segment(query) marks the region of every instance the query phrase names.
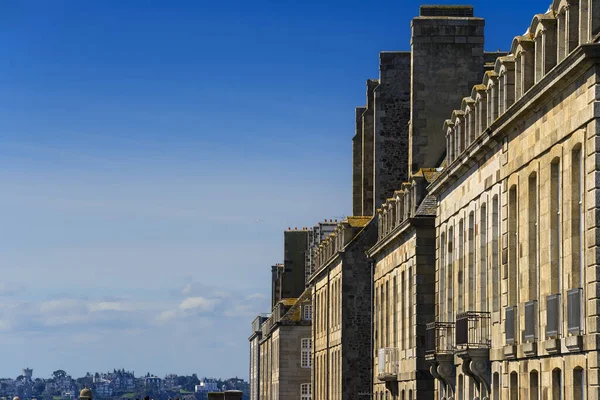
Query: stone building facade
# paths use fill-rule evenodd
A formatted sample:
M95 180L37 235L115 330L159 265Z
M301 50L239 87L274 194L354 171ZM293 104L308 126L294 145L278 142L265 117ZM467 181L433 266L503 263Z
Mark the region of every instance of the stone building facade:
M378 210L378 241L367 253L373 261L373 359L373 394L376 399L384 398L386 393L402 399L432 398L434 391L433 377L429 373L429 365L425 358L425 324L435 316L435 271L432 267L435 263L435 219L436 203L435 198L426 195L425 187L438 173L434 169L420 171Z
M411 52L387 52L380 55L380 78L367 81L366 105L355 110L356 133L352 140L352 214L313 252L314 268L308 275L308 291L313 301L311 397L318 400L357 399L551 399L600 399L600 85L600 0L554 0L547 12L535 15L526 33L514 39L508 53L484 53L484 19L476 18L471 6L424 6L412 23ZM273 345L262 330L261 364L273 359ZM273 376L261 378L261 399L274 399Z
M259 314L252 323L252 333L249 338L250 350L250 400L267 399L289 399L310 400L312 391L311 376L313 343L311 327L313 316L312 289L306 289L308 272L313 270L316 262L315 252L321 242L327 238L338 227L338 221L326 220L316 224L312 229L290 229L284 231L284 262L271 266L271 298L272 310L271 314Z
M250 394L250 400L259 400L260 380L260 343L262 339L262 325L270 315L263 314L262 315L258 315L252 323L252 332L249 338L250 346L250 357L249 355L250 363L249 378Z
M320 243L327 238L330 234L334 232L337 227L338 223L337 219L333 220L329 219L318 223L312 228L308 229L308 250L306 251L305 272L305 278L306 286L308 286L311 275L315 272L315 251Z
M371 364L363 362L370 358L371 300L371 273L365 252L376 240L376 226L370 217L348 217L338 225L337 229L315 250L316 268L309 282L313 292L313 338L314 342L313 357L313 378L314 398L335 400L358 398L371 390Z
M410 58L410 70L408 91L407 118L408 129L404 131L405 144L396 155L402 162L405 173L400 181L391 179L388 183L395 189L384 199L379 199L377 214L378 241L368 252L373 264L373 352L371 360L373 367L373 397L379 399L391 397L411 400L433 398L434 382L426 357L426 323L435 318L435 219L437 204L435 197L428 195L427 187L437 176L445 155L444 142L432 127L440 126L451 111L453 101L459 101L461 92L468 90L483 74L487 62L498 54L486 54L483 49L484 19L474 17L472 6L422 6L418 17L413 19Z
M428 188L439 203L436 221L437 241L436 284L436 323L431 326L431 351L432 371L437 380L437 397L511 399L594 399L599 397L598 366L599 361L598 260L598 206L599 124L598 81L600 45L594 43L600 26L600 0L555 1L546 13L536 15L526 33L515 38L508 56L498 58L494 66L450 114L438 136L446 138L446 167Z
M311 291L307 290L297 299L282 299L273 310L272 315L261 324L261 339L259 343L259 366L260 370L259 383L259 399L270 399L274 400L295 399L307 400L311 390L311 360L310 356L312 344L311 331L311 320L305 312L306 308L311 306Z

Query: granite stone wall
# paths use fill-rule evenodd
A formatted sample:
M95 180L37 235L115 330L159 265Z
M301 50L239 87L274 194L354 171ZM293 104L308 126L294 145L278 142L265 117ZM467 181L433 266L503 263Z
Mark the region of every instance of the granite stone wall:
M422 14L412 20L412 50L411 75L412 83L411 122L409 138L409 163L412 174L422 168L435 167L439 165L445 154L446 141L442 129L443 124L454 108L461 103L462 98L469 94L473 86L481 82L484 70L484 19L472 17L472 6L470 13L466 12L469 7L463 7L457 12L451 7L436 6L422 9Z
M279 299L292 298L297 298L305 291L305 254L308 249L308 230L288 230L284 232L284 270L281 279L280 293Z
M361 232L345 249L342 254L342 325L341 334L342 356L342 400L366 398L364 394L372 393L372 364L367 361L371 359L371 314L372 302L371 291L372 279L370 263L365 252L377 242L377 225L374 219Z
M374 209L379 208L408 178L408 131L410 116L410 89L411 57L410 52L381 52L380 57L380 73L379 84L375 90L374 96L375 110L374 118L375 130L374 179Z
M366 109L362 115L362 211L361 216L373 216L375 211L374 204L374 133L374 115L375 111L374 102L374 91L378 84L377 80L368 79L367 82L367 105Z
M352 140L352 198L353 216L360 216L364 215L363 212L362 187L363 189L362 172L362 157L363 137L362 116L366 109L365 107L357 107L355 110L355 120L356 124L355 135Z

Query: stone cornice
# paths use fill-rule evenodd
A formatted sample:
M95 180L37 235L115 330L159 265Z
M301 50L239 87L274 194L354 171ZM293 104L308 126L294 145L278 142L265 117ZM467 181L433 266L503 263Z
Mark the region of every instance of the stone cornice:
M343 253L343 250L335 252L318 270L317 270L310 276L309 281L308 283L311 285L317 280L321 278L324 274L324 273L329 271L330 266L335 262L337 262L340 258L340 254Z
M469 147L447 166L427 188L430 194L434 195L439 199L440 194L453 184L491 149L510 133L510 128L523 119L523 117L535 107L546 101L547 93L558 93L572 83L574 79L592 65L600 62L600 44L585 44L580 46L572 52L560 63L556 66L514 103L481 134L473 140Z
M434 226L435 216L420 216L406 219L396 227L388 234L376 243L373 247L366 251L367 257L372 258L382 251L404 234L408 233L411 228L425 226L429 223L432 227Z

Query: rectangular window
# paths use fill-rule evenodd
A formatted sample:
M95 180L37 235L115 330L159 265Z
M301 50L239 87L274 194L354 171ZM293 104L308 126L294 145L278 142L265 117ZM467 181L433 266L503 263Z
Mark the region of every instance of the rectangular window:
M331 302L332 312L332 326L333 330L337 329L337 289L338 285L337 284L337 280L332 282L332 298Z
M459 222L458 243L458 273L457 277L458 283L458 312L460 313L464 312L465 308L464 289L464 224L462 218Z
M306 320L312 320L312 305L305 305L304 308L304 314L303 319Z
M449 227L448 231L448 235L447 239L448 243L447 247L448 251L447 269L446 273L447 278L446 282L447 288L447 303L446 301L447 316L446 321L453 321L454 305L453 301L454 297L454 272L453 274L454 254L453 250L454 242L454 238L453 227Z
M529 283L529 300L537 300L538 282L538 241L537 237L538 221L537 217L538 213L537 206L538 202L537 189L537 175L533 172L529 178L529 193L528 216L529 219L528 224L529 231L528 256L529 271L528 275Z
M338 281L338 305L337 309L338 317L338 328L341 328L342 316L342 308L343 292L341 278L339 278Z
M304 383L302 384L301 385L301 400L310 400L311 398L311 384L309 383Z
M509 271L508 278L509 282L508 301L508 307L518 305L518 288L517 284L518 280L517 273L517 245L518 223L517 200L517 189L514 185L509 189L508 210L508 255Z
M439 296L438 307L438 315L440 315L443 321L445 317L445 287L445 276L446 270L445 265L446 245L445 234L443 231L440 236L439 255L440 253L439 264L438 292Z
M380 287L380 295L379 302L380 300L379 315L379 329L380 335L379 342L382 347L386 346L385 345L384 330L385 327L384 324L384 319L383 317L385 300L384 291L384 287L383 283Z
M561 268L560 257L561 259L561 219L560 215L561 195L560 186L561 188L560 173L560 161L556 158L551 165L550 188L550 256L551 264L550 287L550 293L555 294L560 292Z
M583 261L583 248L582 244L583 232L583 193L582 189L583 175L583 161L581 147L577 147L572 151L571 172L571 222L571 249L572 255L571 288L576 288L583 287L583 275L582 271Z
M494 312L500 312L500 280L499 253L499 206L498 195L494 195L492 202L492 250L491 254L492 258L492 303Z
M404 308L406 303L404 299L404 296L406 292L405 279L405 272L401 272L401 281L400 310L400 315L401 313L400 322L400 327L401 338L400 336L401 349L406 349L405 342L405 322L404 324L405 318L405 312Z
M487 213L487 207L486 203L481 204L480 218L480 260L480 305L479 307L480 311L488 311L488 298L487 294L488 280L488 276L487 272L488 266L488 247L487 236L488 232Z
M385 281L385 297L386 301L385 306L385 346L389 348L390 342L390 320L389 322L390 315L390 304L389 285L389 281Z
M374 335L373 333L374 341L374 350L375 352L379 348L378 343L379 345L378 336L379 331L378 328L379 319L378 316L379 309L378 296L378 288L379 287L375 286L374 291L374 305L373 316L374 320L373 323Z
M469 311L474 311L476 307L475 301L476 299L476 288L475 284L476 280L475 267L475 251L474 247L475 239L474 240L475 232L475 219L474 212L469 213L468 226L468 234L467 238L468 244L467 254L468 272L467 270L468 278L468 301Z
M392 347L396 347L397 345L397 290L397 278L395 275L393 278L393 307L392 316L393 326L392 330L393 334L393 340Z
M409 344L409 348L413 348L411 347L414 346L415 342L413 326L413 296L414 298L413 289L413 285L412 268L408 268L408 298L409 296L408 303L408 327L409 331L408 334Z
M311 368L311 355L312 339L310 338L305 338L301 339L301 367L304 368Z

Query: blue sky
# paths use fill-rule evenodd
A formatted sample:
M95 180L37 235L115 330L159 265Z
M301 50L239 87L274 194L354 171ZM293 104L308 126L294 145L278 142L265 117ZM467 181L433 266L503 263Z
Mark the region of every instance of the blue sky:
M309 226L322 219L350 213L351 165L354 107L364 103L366 78L377 78L379 50L409 50L410 19L418 13L419 1L231 1L21 1L2 2L0 6L0 42L4 53L0 62L0 194L0 359L12 361L0 365L0 377L17 376L23 366L34 367L34 376L46 376L59 367L74 375L121 367L139 372L247 377L249 325L254 314L269 310L270 265L283 259L283 230L289 226ZM534 14L547 11L549 0L503 1L474 0L476 15L486 18L486 50L507 50L514 36L525 32Z

